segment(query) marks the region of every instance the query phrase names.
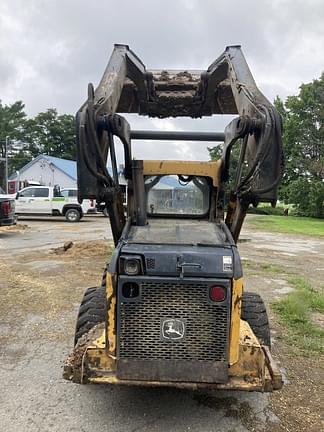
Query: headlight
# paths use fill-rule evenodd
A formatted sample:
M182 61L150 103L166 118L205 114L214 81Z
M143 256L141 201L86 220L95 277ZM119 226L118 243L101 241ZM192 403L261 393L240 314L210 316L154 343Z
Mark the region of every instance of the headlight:
M140 256L121 256L120 259L120 272L121 274L125 274L129 276L134 276L138 275L143 274L143 269L142 260Z

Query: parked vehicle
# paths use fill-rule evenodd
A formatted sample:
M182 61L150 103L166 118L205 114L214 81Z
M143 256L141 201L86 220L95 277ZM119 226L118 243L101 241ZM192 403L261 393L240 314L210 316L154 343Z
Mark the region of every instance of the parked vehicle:
M16 196L16 214L21 215L42 215L65 216L65 219L69 222L78 222L88 210L87 203L80 205L76 200L65 197L57 187L41 186L33 186L31 187L27 187L18 192Z
M78 202L78 192L77 188L64 188L60 190L60 194L71 202L79 203ZM97 211L96 201L92 199L84 199L81 205L84 213L96 213Z
M15 200L13 196L9 194L5 194L5 193L1 187L0 190L0 226L12 225L16 223L15 208Z

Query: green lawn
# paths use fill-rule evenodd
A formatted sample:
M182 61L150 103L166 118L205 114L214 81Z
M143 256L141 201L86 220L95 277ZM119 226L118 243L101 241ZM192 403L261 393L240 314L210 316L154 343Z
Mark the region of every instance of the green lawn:
M257 229L296 234L301 234L319 236L324 236L324 219L319 219L303 217L285 216L259 215L251 217L249 221L249 225L254 225Z
M312 320L312 314L319 313L324 318L324 296L322 287L315 289L303 278L294 276L288 279L289 284L296 289L279 300L272 303L272 307L279 316L282 323L286 326L288 331L284 334L284 338L293 346L309 354L313 352L324 353L324 329Z
M265 278L267 274L285 279L290 287L295 289L291 292L270 304L272 309L278 316L280 323L286 328L281 337L287 341L294 348L294 352L305 355L311 355L314 353L324 354L324 329L323 325L324 313L324 286L316 285L316 289L306 280L302 277L297 275L295 268L281 266L269 263L258 263L244 259L243 262L245 268L248 268L248 273L250 276L262 273Z

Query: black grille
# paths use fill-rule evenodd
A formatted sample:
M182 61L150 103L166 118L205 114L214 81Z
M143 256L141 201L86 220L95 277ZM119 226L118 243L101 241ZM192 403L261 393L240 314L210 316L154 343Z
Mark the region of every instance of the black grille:
M172 282L158 281L146 281L140 282L140 295L137 301L128 301L119 297L118 307L119 311L119 342L118 353L120 359L184 360L205 361L227 361L227 346L229 319L230 290L228 289L227 299L220 304L214 303L209 300L208 294L209 288L216 282L197 282L193 281L180 283L178 279ZM161 335L162 321L168 319L181 320L185 325L185 337L180 340L164 340ZM119 289L121 293L122 280Z
M147 257L146 262L147 269L154 269L155 267L155 259L153 258L148 258Z

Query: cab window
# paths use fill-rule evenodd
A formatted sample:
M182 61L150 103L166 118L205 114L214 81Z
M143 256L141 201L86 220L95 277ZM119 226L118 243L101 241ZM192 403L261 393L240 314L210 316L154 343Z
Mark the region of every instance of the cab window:
M67 196L75 198L79 195L78 194L77 190L73 189L72 189L68 191L69 193L69 195Z
M47 188L30 188L19 192L19 197L48 197L49 195L49 189Z
M61 195L65 197L66 198L77 198L78 194L77 190L73 189L66 189L61 191Z
M161 176L147 177L145 181L145 185L147 196L147 211L148 215L164 215L187 216L203 216L209 211L209 196L210 188L208 182L205 177L174 175Z
M35 189L35 193L34 197L44 197L48 198L49 196L49 189L47 188L37 188Z
M20 192L19 193L19 197L34 197L35 195L35 188L31 188L24 190Z

